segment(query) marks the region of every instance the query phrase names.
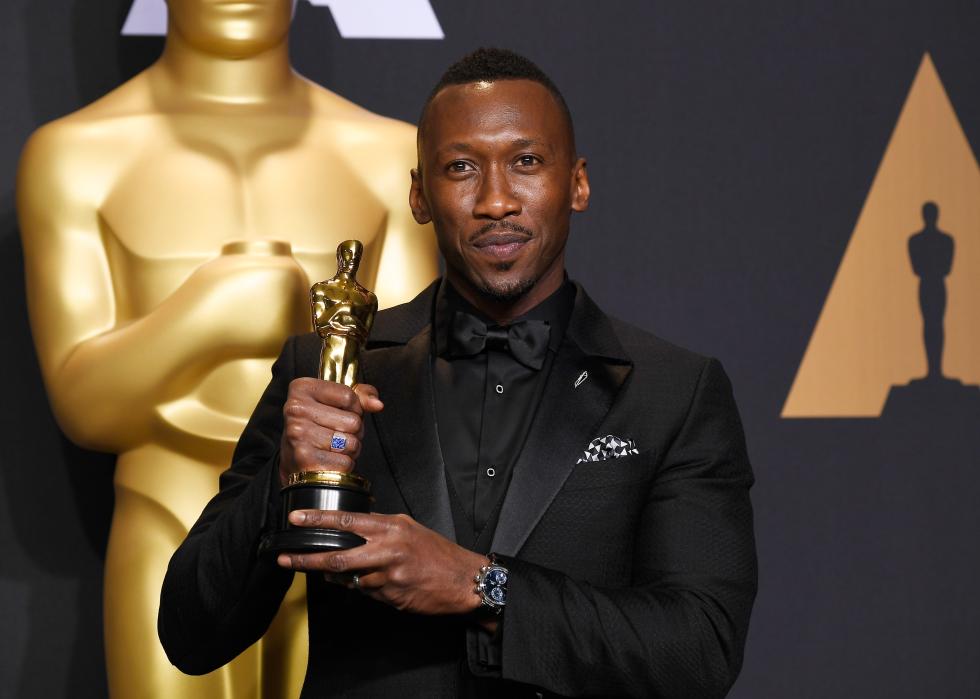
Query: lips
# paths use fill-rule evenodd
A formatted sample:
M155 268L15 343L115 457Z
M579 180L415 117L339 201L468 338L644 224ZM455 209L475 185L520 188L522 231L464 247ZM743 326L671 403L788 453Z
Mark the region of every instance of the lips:
M507 259L513 257L531 240L530 236L521 233L506 231L492 232L480 236L470 244L480 253L499 259Z

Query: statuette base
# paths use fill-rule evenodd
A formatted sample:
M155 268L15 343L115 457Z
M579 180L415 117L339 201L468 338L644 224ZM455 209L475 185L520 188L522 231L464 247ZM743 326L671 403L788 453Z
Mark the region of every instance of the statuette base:
M299 553L349 549L366 543L362 537L346 531L295 526L288 521L288 514L295 510L334 510L365 513L371 512L372 497L368 480L354 475L329 471L317 472L305 472L294 479L281 492L283 512L279 530L267 535L262 539L259 549L260 554L276 554L284 552Z

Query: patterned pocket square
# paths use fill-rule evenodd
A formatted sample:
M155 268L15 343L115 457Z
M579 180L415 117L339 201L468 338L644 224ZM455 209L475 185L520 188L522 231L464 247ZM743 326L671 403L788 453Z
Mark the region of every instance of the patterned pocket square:
M610 434L592 440L581 458L576 463L605 461L639 453L632 439L624 439Z

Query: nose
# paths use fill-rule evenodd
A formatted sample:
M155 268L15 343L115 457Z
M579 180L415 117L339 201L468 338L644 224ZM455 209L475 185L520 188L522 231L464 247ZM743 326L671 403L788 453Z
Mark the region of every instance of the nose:
M473 213L476 218L487 218L499 220L509 216L515 216L520 214L522 210L521 202L515 194L504 167L492 166L486 170L480 184L480 188L474 206Z

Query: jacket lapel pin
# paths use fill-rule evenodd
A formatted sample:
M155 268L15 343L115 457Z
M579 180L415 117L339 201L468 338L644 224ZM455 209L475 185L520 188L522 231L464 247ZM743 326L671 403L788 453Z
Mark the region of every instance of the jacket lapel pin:
M583 371L574 382L574 388L578 388L588 377L588 371Z
M583 455L576 463L605 461L639 453L633 440L619 437L610 434L592 440Z

